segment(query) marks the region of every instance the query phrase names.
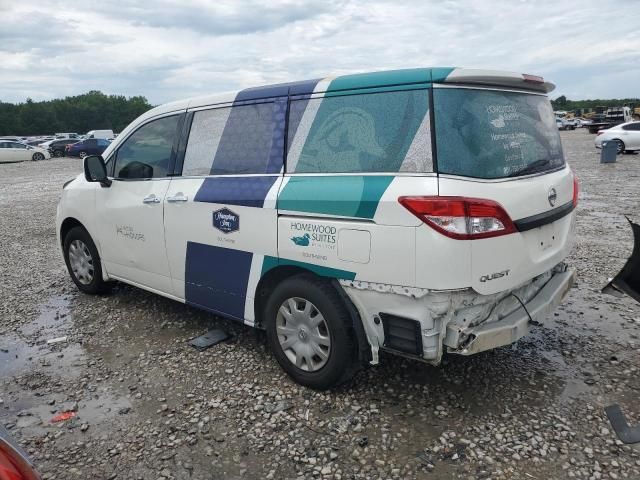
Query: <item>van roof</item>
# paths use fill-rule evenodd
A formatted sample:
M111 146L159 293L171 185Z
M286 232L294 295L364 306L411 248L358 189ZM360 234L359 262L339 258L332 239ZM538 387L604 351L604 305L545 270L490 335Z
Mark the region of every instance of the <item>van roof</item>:
M554 89L555 85L538 76L506 71L444 67L433 67L382 71L344 75L304 81L299 81L248 88L237 92L209 95L171 102L150 110L144 117L150 117L173 111L226 103L236 103L274 97L304 95L322 92L337 92L342 90L365 89L383 90L402 85L433 83L452 84L467 84L481 86L495 86L528 90L544 93L548 93Z

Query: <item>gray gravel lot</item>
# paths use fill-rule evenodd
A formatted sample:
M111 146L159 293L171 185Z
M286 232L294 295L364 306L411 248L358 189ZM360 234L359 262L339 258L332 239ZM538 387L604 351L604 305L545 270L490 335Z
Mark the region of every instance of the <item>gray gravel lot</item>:
M617 164L599 165L591 134L581 130L561 133L567 157L581 180L577 243L569 262L578 269L578 281L564 305L543 325L515 345L468 358L449 356L440 368L385 355L381 366L361 371L352 382L333 392L319 393L293 384L273 360L261 335L238 324L128 286L119 285L111 295L96 297L79 294L66 272L55 240L54 215L63 182L81 171L81 160L66 158L18 164L0 164L0 269L3 281L0 293L0 420L28 450L46 479L92 478L127 479L431 478L560 479L640 478L640 446L626 446L617 440L604 414L603 406L619 402L631 423L640 423L640 306L629 299L618 299L600 294L601 286L622 267L632 248L631 232L622 214L638 215L640 200L640 155L619 155ZM234 333L234 340L199 353L185 343L216 324ZM77 416L65 422L50 423L54 414L73 409ZM45 340L65 335L69 341L49 346Z

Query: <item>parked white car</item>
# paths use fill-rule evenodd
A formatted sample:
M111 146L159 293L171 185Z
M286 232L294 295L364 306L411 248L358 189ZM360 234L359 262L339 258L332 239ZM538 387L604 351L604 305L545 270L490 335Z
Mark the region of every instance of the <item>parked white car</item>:
M592 123L592 120L586 119L581 117L577 117L574 119L577 127L583 127Z
M30 146L19 142L0 140L0 162L17 162L30 160L37 161L52 158L48 150L38 147Z
M640 150L640 121L635 121L618 125L608 129L599 131L594 141L596 148L602 148L602 141L615 141L617 144L617 150L619 154L625 151L633 151Z
M285 371L297 382L318 389L329 388L349 378L360 364L378 364L382 350L438 365L445 353L469 355L515 342L546 317L570 290L575 274L564 262L573 244L578 183L565 161L548 94L554 87L540 77L516 73L450 68L424 68L343 76L246 89L237 93L184 100L154 108L131 123L102 154L84 158L84 173L64 185L58 209L56 230L69 274L81 292L97 293L106 289L110 280L118 280L265 330L272 352Z

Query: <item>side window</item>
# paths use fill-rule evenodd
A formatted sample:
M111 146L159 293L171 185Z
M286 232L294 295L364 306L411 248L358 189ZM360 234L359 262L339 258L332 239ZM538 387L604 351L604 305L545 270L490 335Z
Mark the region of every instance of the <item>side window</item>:
M108 146L110 142L109 142L105 139L99 139L97 140L98 146Z
M237 106L198 111L194 115L184 158L182 176L279 173L282 167L284 139L284 126L286 107L286 100L268 103Z
M636 122L638 123L631 123L621 128L625 129L623 130L636 131L640 131L640 122Z
M25 145L17 142L13 142L11 145L12 148L26 149L28 147Z
M433 172L429 115L429 103L428 90L413 90L293 100L290 106L288 134L287 172L294 173Z
M114 177L125 179L139 179L165 177L168 169L179 119L179 115L174 115L150 122L141 127L128 137L118 149L115 158L115 168Z

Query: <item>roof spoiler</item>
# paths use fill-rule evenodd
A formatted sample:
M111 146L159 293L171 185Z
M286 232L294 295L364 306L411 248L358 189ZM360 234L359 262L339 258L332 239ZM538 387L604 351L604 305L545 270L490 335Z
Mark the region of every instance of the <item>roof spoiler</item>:
M456 68L445 77L444 83L468 84L506 87L530 90L546 93L553 91L555 86L552 82L545 81L543 77L529 74L491 70L459 68Z

